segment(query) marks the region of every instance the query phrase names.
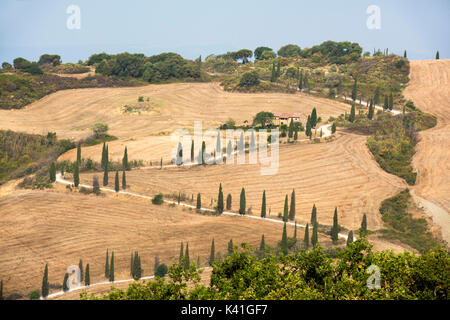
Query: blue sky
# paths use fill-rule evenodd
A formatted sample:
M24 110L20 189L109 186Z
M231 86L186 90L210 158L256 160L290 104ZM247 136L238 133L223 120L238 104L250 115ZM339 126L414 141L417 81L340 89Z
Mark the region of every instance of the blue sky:
M359 42L365 51L388 48L390 52L402 54L406 48L409 59L433 59L438 49L441 59L450 57L450 0L411 1L405 0L384 0L380 1L352 0L333 1L329 0L251 0L245 1L183 0L0 0L0 61L10 61L19 56L35 61L42 53L59 53L65 63L88 59L90 54L104 51L110 53L124 52L141 52L147 55L170 51L179 53L188 59L245 48L253 50L262 45L278 50L283 44L294 43L304 48L329 40ZM69 15L65 12L70 4L78 5L81 11L81 29L72 31L65 26ZM371 30L365 25L369 15L365 12L369 5L377 5L381 11L381 30Z

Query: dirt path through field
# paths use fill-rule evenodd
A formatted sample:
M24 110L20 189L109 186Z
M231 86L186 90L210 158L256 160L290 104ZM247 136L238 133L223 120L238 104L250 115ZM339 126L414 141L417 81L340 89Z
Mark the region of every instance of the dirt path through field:
M410 83L404 93L407 98L413 100L415 105L422 111L435 115L438 121L436 127L419 133L420 141L416 147L416 153L413 160L413 164L418 173L417 183L413 188L415 193L426 201L415 199L423 205L425 210L434 216L434 222L441 227L444 239L450 243L450 116L450 60L430 60L426 61L411 61ZM448 215L443 215L444 210Z

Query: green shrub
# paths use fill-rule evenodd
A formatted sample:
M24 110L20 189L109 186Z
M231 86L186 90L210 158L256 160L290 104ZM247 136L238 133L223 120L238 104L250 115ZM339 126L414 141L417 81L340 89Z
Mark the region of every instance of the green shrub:
M161 193L157 194L157 195L153 197L152 202L152 203L156 205L160 205L163 204L164 200L163 199L163 195L164 194Z
M155 277L163 277L167 274L168 270L168 269L167 265L163 264L159 264L155 272Z

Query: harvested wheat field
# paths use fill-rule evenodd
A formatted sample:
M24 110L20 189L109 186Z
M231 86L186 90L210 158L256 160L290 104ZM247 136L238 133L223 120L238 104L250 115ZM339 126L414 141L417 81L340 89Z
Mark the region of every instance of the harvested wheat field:
M412 162L418 173L417 182L413 189L418 195L439 206L447 212L447 219L440 219L443 233L446 239L450 239L450 221L448 215L450 212L450 60L431 60L429 61L411 61L410 85L407 88L404 93L406 97L414 101L415 105L422 111L433 114L437 117L437 125L433 128L419 133L420 141L416 147L416 153Z
M215 239L216 251L224 255L230 238L236 244L247 242L257 248L263 233L267 244L276 245L282 234L282 225L268 222L259 222L239 217L201 215L187 209L183 210L178 207L160 206L152 205L149 201L114 195L103 196L85 195L76 192L65 191L61 184L54 191L20 191L0 198L1 215L0 221L0 274L4 284L4 297L14 293L26 296L33 290L40 289L44 267L48 262L49 270L49 282L53 284L62 283L66 268L71 265L76 265L81 257L84 264L89 263L91 272L91 283L105 282L104 274L105 252L107 248L115 253L115 280L130 279L130 254L137 249L142 259L143 276L153 275L154 257L158 255L162 263L170 264L179 258L180 241L189 242L189 251L192 261L197 261L197 256L201 257L201 265L205 266L210 253L211 239ZM319 242L326 246L332 242L327 235L319 234ZM288 227L288 235L292 236L294 228ZM303 234L303 229L298 228L299 236Z
M110 127L109 133L120 139L109 143L109 150L112 154L112 159L116 161L122 154L124 145L128 146L130 154L138 155L138 159L158 161L162 157L170 157L170 151L176 142L170 140L169 134L176 129L193 128L194 121L201 120L204 128L216 128L231 116L240 125L246 120L251 122L256 113L263 111L300 113L304 120L315 106L318 113L324 121L330 116L336 116L350 110L350 106L336 101L300 94L263 93L257 94L234 93L226 92L216 83L176 83L178 84L155 85L127 88L104 88L65 90L54 93L20 110L7 111L0 109L0 128L30 133L46 134L50 131L56 132L59 138L70 138L76 140L92 135L91 127L98 122L104 122ZM150 110L141 114L123 112L123 106L136 104L139 96L143 96L145 101L149 97ZM101 154L101 145L85 148L83 156L97 161ZM69 152L62 159L76 156Z
M225 199L229 192L232 196L232 211L238 211L241 188L245 186L247 206L252 208L252 214L259 215L263 190L266 190L268 212L274 217L283 212L285 195L289 193L289 203L292 190L296 191L296 218L298 222L305 223L309 221L313 203L317 206L319 223L331 226L335 205L339 209L339 223L346 228L355 230L360 227L363 213L367 214L369 230L377 230L383 226L379 210L380 202L405 188L406 184L403 180L382 170L373 159L365 144L366 137L353 134L342 134L334 142L315 144L284 144L280 146L279 169L275 175L261 175L260 165L220 165L174 168L164 168L138 169L127 172L127 184L131 187L127 191L147 195L153 195L159 192L166 194L185 193L190 199L193 194L195 200L198 192L202 193L202 206L216 205L219 183L222 183ZM92 184L92 174L82 174L82 183ZM110 183L115 180L112 172L109 178Z

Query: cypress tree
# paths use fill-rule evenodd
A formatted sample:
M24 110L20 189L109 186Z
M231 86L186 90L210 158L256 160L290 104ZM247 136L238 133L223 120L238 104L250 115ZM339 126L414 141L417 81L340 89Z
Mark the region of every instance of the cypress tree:
M354 122L355 118L355 104L353 103L352 105L350 114L349 119L350 122Z
M69 289L69 287L67 283L69 275L67 272L66 272L64 276L63 283L62 287L64 292L67 292Z
M104 168L103 182L103 186L107 186L108 184L108 163L105 163Z
M232 255L233 253L233 242L231 238L228 244L228 255Z
M293 221L295 218L296 211L295 202L295 190L293 190L291 196L291 201L289 213L289 220Z
M78 142L77 147L77 161L80 166L81 163L81 147L80 142Z
M189 249L188 242L186 245L186 249L184 259L185 267L184 265L185 270L188 270L190 268L190 264Z
M45 265L45 266L43 278L42 283L41 291L42 297L46 298L48 296L49 292L49 288L48 273L48 264Z
M162 169L163 165L163 160L161 156L160 163L160 169Z
M231 194L228 194L226 202L226 210L231 210L232 206L232 198Z
M126 175L124 170L122 173L122 189L126 189L127 188L126 179Z
M289 254L288 253L288 244L286 228L286 221L284 224L282 237L281 242L281 252L285 255Z
M313 247L317 246L318 244L318 225L316 221L313 226L313 230L311 239L311 243Z
M157 269L160 264L158 255L155 255L154 270L155 273Z
M89 264L86 265L85 280L85 286L90 286L90 268Z
M181 265L183 260L184 250L183 242L181 242L180 247L179 260L179 264Z
M348 234L346 245L348 247L353 241L353 233L351 229Z
M370 103L368 115L368 119L371 120L373 119L374 113L374 108L373 101L374 100L370 99Z
M119 183L119 176L118 171L116 171L115 178L115 191L118 192L119 192L120 188Z
M260 251L264 251L265 249L265 241L264 234L263 234L261 239L259 249Z
M124 154L122 161L122 166L123 170L129 170L128 155L127 151L127 147L125 147Z
M191 140L191 156L190 154L191 158L191 162L194 162L194 140Z
M261 217L264 218L266 217L266 195L265 190L263 191L262 202L261 213Z
M374 106L379 105L380 101L380 91L379 87L376 87L374 97Z
M405 49L404 54L404 58L407 58L407 51Z
M360 236L362 237L366 237L367 235L367 222L366 213L363 214L363 215L360 231Z
M130 264L130 276L134 277L134 258L133 253L131 253Z
M112 252L111 257L110 267L109 276L109 280L110 282L114 282L114 252Z
M246 206L246 201L245 190L246 189L242 188L240 196L240 207L239 212L241 215L245 214Z
M205 141L202 141L201 157L201 164L206 164L205 159L206 150L206 146Z
M332 126L332 130L331 131L333 135L336 131L336 123L333 123Z
M74 186L77 187L79 186L80 179L79 178L79 169L78 164L79 163L75 162L73 178L74 180Z
M209 265L212 266L214 262L215 258L215 248L214 239L213 237L212 241L209 260Z
M101 166L104 170L105 165L106 155L106 144L105 142L103 143L102 152L101 162Z
M198 193L197 198L196 209L201 209L201 195L202 194Z
M56 167L54 162L52 162L49 168L49 174L50 180L51 182L55 182L56 180Z
M288 136L289 138L293 138L294 130L294 126L293 128L294 122L292 119L289 124L288 132Z
M439 51L437 51L436 56L436 60L439 60L440 59L439 55Z
M304 245L307 250L309 247L309 224L307 224L305 228L304 241Z
M315 204L313 204L313 206L311 214L311 221L310 221L313 226L317 221L317 210Z
M83 264L82 259L79 260L79 264L78 267L79 265L80 275L80 281L83 281L84 279L83 268Z
M109 279L109 270L110 272L109 265L109 255L108 250L107 248L106 254L105 269L105 278Z
M297 239L297 225L295 220L294 230L294 234L293 238L296 239Z
M286 195L285 198L284 208L283 215L283 221L286 222L288 221L289 216L288 199L288 195Z
M311 138L312 134L311 129L311 124L310 115L308 115L306 126L305 134L309 137Z
M220 214L223 213L224 209L224 203L222 187L221 183L220 182L218 198L217 210Z
M99 183L98 178L99 177L95 176L93 178L93 193L97 195L101 194L100 193L100 187Z
M294 132L294 141L297 141L298 139L298 129L297 126Z
M3 295L3 280L1 280L0 283L0 301L3 300L4 300Z
M333 219L333 225L331 231L331 237L333 241L334 242L338 241L339 226L338 223L337 207L335 207L335 209Z
M352 100L355 101L356 101L357 95L357 79L355 78L352 91Z
M392 110L393 108L393 96L392 91L389 96L389 100L388 105L389 103L389 109Z
M315 128L317 124L318 119L317 114L316 108L313 108L310 119L310 123L312 128Z

